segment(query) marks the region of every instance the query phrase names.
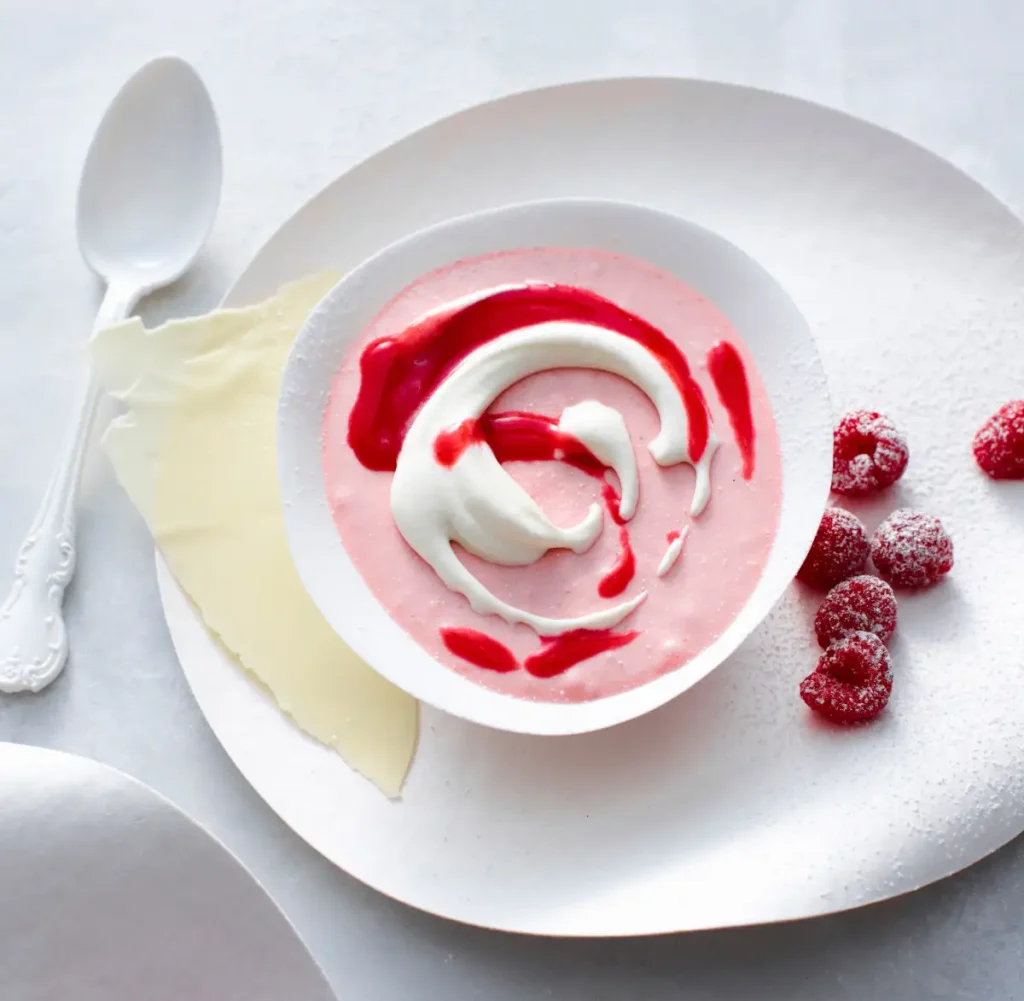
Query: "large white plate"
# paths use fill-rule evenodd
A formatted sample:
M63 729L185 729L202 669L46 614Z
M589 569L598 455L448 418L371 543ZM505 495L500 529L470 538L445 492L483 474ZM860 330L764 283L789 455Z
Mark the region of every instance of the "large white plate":
M402 802L389 803L330 752L299 734L216 647L162 565L159 576L169 628L193 691L222 744L253 786L295 831L352 875L412 905L460 920L503 929L554 935L626 935L771 921L825 913L900 893L963 868L1024 829L1024 700L1019 697L1022 590L1012 584L1024 562L1024 495L1019 485L991 485L971 467L969 438L985 414L1024 386L1024 228L995 199L951 166L899 137L824 108L749 89L682 80L617 80L565 86L502 99L446 119L394 145L340 178L287 222L257 256L227 298L232 305L256 301L288 279L325 266L348 269L396 238L448 217L511 202L569 195L646 203L715 230L751 254L783 284L814 329L838 406L871 405L889 412L908 428L914 454L897 496L861 510L871 524L898 499L943 516L957 543L957 566L948 584L902 603L894 696L887 715L871 727L841 733L813 724L795 693L814 662L809 599L794 591L730 661L678 700L645 718L593 735L541 739L489 731L425 710L421 745Z
M277 907L237 860L182 812L147 787L108 766L60 752L0 742L0 994L7 1001L282 1001L331 1001L334 997L319 969Z

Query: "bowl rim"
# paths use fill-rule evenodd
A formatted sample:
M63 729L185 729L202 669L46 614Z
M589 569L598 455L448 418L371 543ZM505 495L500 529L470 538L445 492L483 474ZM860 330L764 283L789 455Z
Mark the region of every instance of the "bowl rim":
M344 641L378 673L423 702L469 721L501 730L542 735L584 733L609 727L648 713L685 692L725 662L776 605L808 552L828 497L831 478L832 412L824 370L807 322L784 289L758 262L720 235L678 216L631 202L581 197L521 202L458 216L409 234L381 249L339 280L310 313L296 337L283 370L277 410L278 475L289 547L301 582L326 620ZM783 461L782 503L775 539L757 584L738 614L720 636L684 664L629 690L581 702L540 702L490 690L437 661L389 615L350 560L334 525L321 466L323 416L338 367L369 321L403 288L428 272L460 259L532 246L584 246L577 240L526 241L513 236L518 229L568 233L598 230L619 246L592 245L592 249L626 254L659 266L706 294L699 283L646 253L628 252L620 238L634 226L665 239L690 240L704 252L720 255L778 314L780 322L806 353L785 388L810 407L820 423L798 431L804 446L799 524L785 524L793 491L781 427L779 435ZM757 360L757 353L716 296L707 295L726 315ZM778 428L781 424L777 393L765 379ZM359 615L349 615L350 589L354 587ZM324 332L323 327L354 331L349 337ZM452 255L450 244L466 247Z

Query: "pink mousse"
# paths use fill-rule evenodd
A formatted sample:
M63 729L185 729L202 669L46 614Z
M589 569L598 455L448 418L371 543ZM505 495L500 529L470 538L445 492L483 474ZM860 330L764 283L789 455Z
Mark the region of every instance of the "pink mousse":
M425 276L398 294L355 341L336 377L324 421L323 468L335 524L352 561L394 621L438 661L487 688L532 700L577 702L621 693L686 664L724 632L749 598L766 563L777 528L781 494L781 458L770 402L747 348L718 309L677 278L638 260L591 250L535 249L464 260ZM460 557L485 586L511 604L551 616L578 616L646 590L649 597L619 628L641 631L632 644L593 656L554 678L537 678L521 669L502 674L469 664L447 650L438 631L444 626L482 631L510 649L520 662L541 645L532 629L473 612L465 598L448 590L402 538L390 517L391 472L372 472L361 465L347 443L348 418L359 389L359 357L370 340L398 334L425 314L467 295L502 285L531 282L559 283L593 291L660 328L680 346L705 393L721 446L712 464L712 497L704 513L694 520L689 515L695 473L688 465L660 468L645 447L659 429L652 403L630 383L611 374L576 369L545 372L519 382L495 401L493 411L520 410L557 417L565 407L592 398L620 410L631 434L639 470L640 502L629 529L637 571L623 596L601 599L597 585L619 556L619 532L608 517L599 541L585 555L553 550L529 567L509 568L491 565L463 552ZM600 498L600 482L564 464L514 462L507 470L529 491L556 524L572 525ZM706 367L707 350L724 339L736 346L746 371L756 443L754 474L743 479L741 454ZM671 533L690 528L681 557L666 577L656 576Z

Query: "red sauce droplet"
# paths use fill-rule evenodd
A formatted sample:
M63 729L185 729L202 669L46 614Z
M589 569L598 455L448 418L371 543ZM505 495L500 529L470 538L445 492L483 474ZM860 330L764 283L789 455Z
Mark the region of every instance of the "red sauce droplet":
M473 418L468 418L455 428L438 433L434 443L434 452L437 462L448 469L453 466L469 446L482 440L483 436L477 420Z
M382 337L367 345L360 359L360 390L349 417L348 443L363 466L372 470L393 472L407 428L418 409L455 365L480 346L515 329L548 321L561 320L595 324L626 336L650 350L679 389L688 417L688 447L694 462L702 456L709 436L709 416L703 392L693 377L684 354L674 342L656 327L592 292L561 285L530 285L499 290L466 306L426 317L397 336Z
M635 575L636 565L635 555L631 547L628 531L624 527L620 531L620 554L614 565L601 579L598 586L598 595L603 598L613 598L623 593Z
M666 541L670 544L680 538L681 533L677 530L672 530L667 533L666 537Z
M453 654L481 668L502 673L507 673L517 669L519 665L512 651L498 641L481 632L468 628L445 627L440 630L440 635L447 649Z
M727 410L734 437L741 453L743 479L750 480L753 475L755 459L755 435L748 382L742 360L735 346L728 342L721 341L711 347L707 355L707 365L721 403Z
M638 631L614 632L610 629L600 630L580 629L565 633L559 636L543 638L541 648L526 657L523 667L535 677L550 678L563 673L571 667L606 651L622 647L630 643L640 635Z

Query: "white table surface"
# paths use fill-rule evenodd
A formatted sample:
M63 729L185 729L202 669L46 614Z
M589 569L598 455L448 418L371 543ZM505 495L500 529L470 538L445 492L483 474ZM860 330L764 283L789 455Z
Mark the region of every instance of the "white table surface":
M954 161L1018 210L1024 206L1024 141L1017 126L1024 108L1024 5L1013 0L519 0L226 0L0 0L0 470L0 572L5 575L41 492L82 375L81 354L99 292L77 255L72 221L78 169L97 119L122 81L149 56L173 50L193 61L207 81L220 115L225 146L225 200L207 251L189 278L141 310L148 321L207 310L278 223L338 173L411 129L479 100L538 85L600 75L657 74L694 76L761 86L821 101L900 131ZM86 470L81 501L79 571L66 602L73 656L65 675L41 697L0 697L0 738L69 750L118 766L167 795L214 831L249 865L294 922L344 999L566 999L745 999L1024 998L1024 843L1020 840L965 873L908 897L845 915L786 926L623 942L535 941L455 926L396 905L337 871L290 833L241 779L205 724L182 678L159 610L150 540L98 454Z

